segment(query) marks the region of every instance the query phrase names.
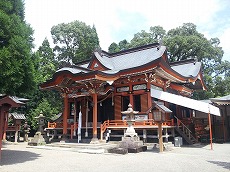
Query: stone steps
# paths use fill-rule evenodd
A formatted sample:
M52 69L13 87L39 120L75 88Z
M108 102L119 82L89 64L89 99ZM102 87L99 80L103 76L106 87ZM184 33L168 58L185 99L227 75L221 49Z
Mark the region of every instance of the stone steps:
M107 143L90 144L78 143L50 143L52 144L47 144L46 147L53 148L65 148L70 150L73 151L81 153L96 153L94 154L106 153L108 149L109 149L113 148L117 146L117 144Z

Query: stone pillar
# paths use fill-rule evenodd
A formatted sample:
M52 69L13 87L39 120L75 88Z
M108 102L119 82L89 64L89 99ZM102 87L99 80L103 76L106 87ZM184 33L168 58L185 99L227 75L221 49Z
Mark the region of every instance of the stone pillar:
M146 143L147 141L147 133L146 129L143 129L143 142Z
M169 137L168 133L168 129L166 127L165 129L165 142L168 143L168 137Z
M17 143L18 139L18 133L19 127L17 123L15 126L15 143Z

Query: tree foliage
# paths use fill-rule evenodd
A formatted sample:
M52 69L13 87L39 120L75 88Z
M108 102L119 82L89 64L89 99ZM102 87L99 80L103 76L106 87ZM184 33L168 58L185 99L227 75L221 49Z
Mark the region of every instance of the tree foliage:
M1 70L0 77L1 78L0 83L1 87L0 88L0 92L12 95L19 95L22 93L28 92L30 90L35 86L34 79L34 67L33 62L31 59L31 50L33 46L32 42L33 40L32 36L33 32L31 27L24 21L24 3L20 0L2 0L0 3L0 66Z
M33 93L29 95L27 93L27 98L31 99L30 100L27 104L27 118L30 120L28 121L32 128L36 130L36 124L37 120L34 117L38 116L41 110L46 118L48 120L55 115L60 112L61 112L62 104L62 100L59 93L54 91L43 90L39 90L39 87L36 87L33 91ZM36 71L35 75L35 79L36 85L38 85L44 82L49 79L50 79L57 69L58 65L58 63L56 60L55 55L52 48L50 46L49 41L45 38L42 44L38 49L33 55L33 59L35 66Z
M56 45L54 49L58 56L58 59L64 61L76 63L83 60L90 58L92 51L99 47L99 40L97 35L96 28L93 26L92 28L83 22L77 21L75 21L70 23L64 24L66 23L59 24L51 28L51 32L54 44Z
M198 32L195 25L191 23L185 23L184 25L175 29L172 29L168 31L167 35L164 39L164 42L167 47L168 48L170 61L179 61L191 58L195 58L203 64L203 68L206 74L211 75L216 72L215 71L215 67L220 64L224 53L222 49L219 45L220 42L218 38L213 38L209 40L208 39L204 37L204 35Z
M38 127L37 122L38 122L36 118L34 117L38 117L41 112L42 112L45 117L46 121L50 121L54 115L55 113L56 115L59 111L53 107L52 106L46 98L42 98L40 102L35 109L31 110L30 111L29 116L27 117L30 122L30 125L35 131Z
M120 41L117 45L114 41L109 47L108 50L111 54L112 53L124 50L131 48L135 48L136 47L145 45L157 42L160 42L164 36L165 36L166 32L163 28L164 27L158 26L153 26L155 27L150 27L149 33L143 30L140 32L133 35L135 36L131 39L130 43L126 40L124 40Z
M57 69L58 67L58 62L55 57L55 52L54 54L52 47L51 49L50 44L47 38L46 37L42 44L39 48L36 55L37 55L38 60L37 71L38 71L37 76L39 77L38 79L38 83L40 83L44 82L49 79L50 79Z

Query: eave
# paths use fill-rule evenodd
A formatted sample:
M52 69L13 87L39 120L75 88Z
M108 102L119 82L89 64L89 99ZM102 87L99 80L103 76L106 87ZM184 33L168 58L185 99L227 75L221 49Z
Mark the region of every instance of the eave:
M94 71L87 73L78 73L74 74L69 71L65 70L55 73L52 79L40 85L40 89L46 89L55 87L59 87L60 86L62 82L68 78L72 81L71 82L81 83L87 81L93 80L104 81L114 81L119 78L119 76L112 74L106 74L100 71ZM69 81L67 81L66 80L67 86Z

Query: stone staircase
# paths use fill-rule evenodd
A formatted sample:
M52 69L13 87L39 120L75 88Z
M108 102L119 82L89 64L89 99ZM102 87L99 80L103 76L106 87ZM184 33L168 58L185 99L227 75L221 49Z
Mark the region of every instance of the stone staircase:
M65 143L55 142L57 143L46 144L45 148L46 147L48 149L63 148L61 149L65 148L65 150L67 150L81 153L85 153L100 154L108 152L107 150L113 148L117 146L117 144L111 143L107 143L101 142L97 144L93 144L75 143Z

